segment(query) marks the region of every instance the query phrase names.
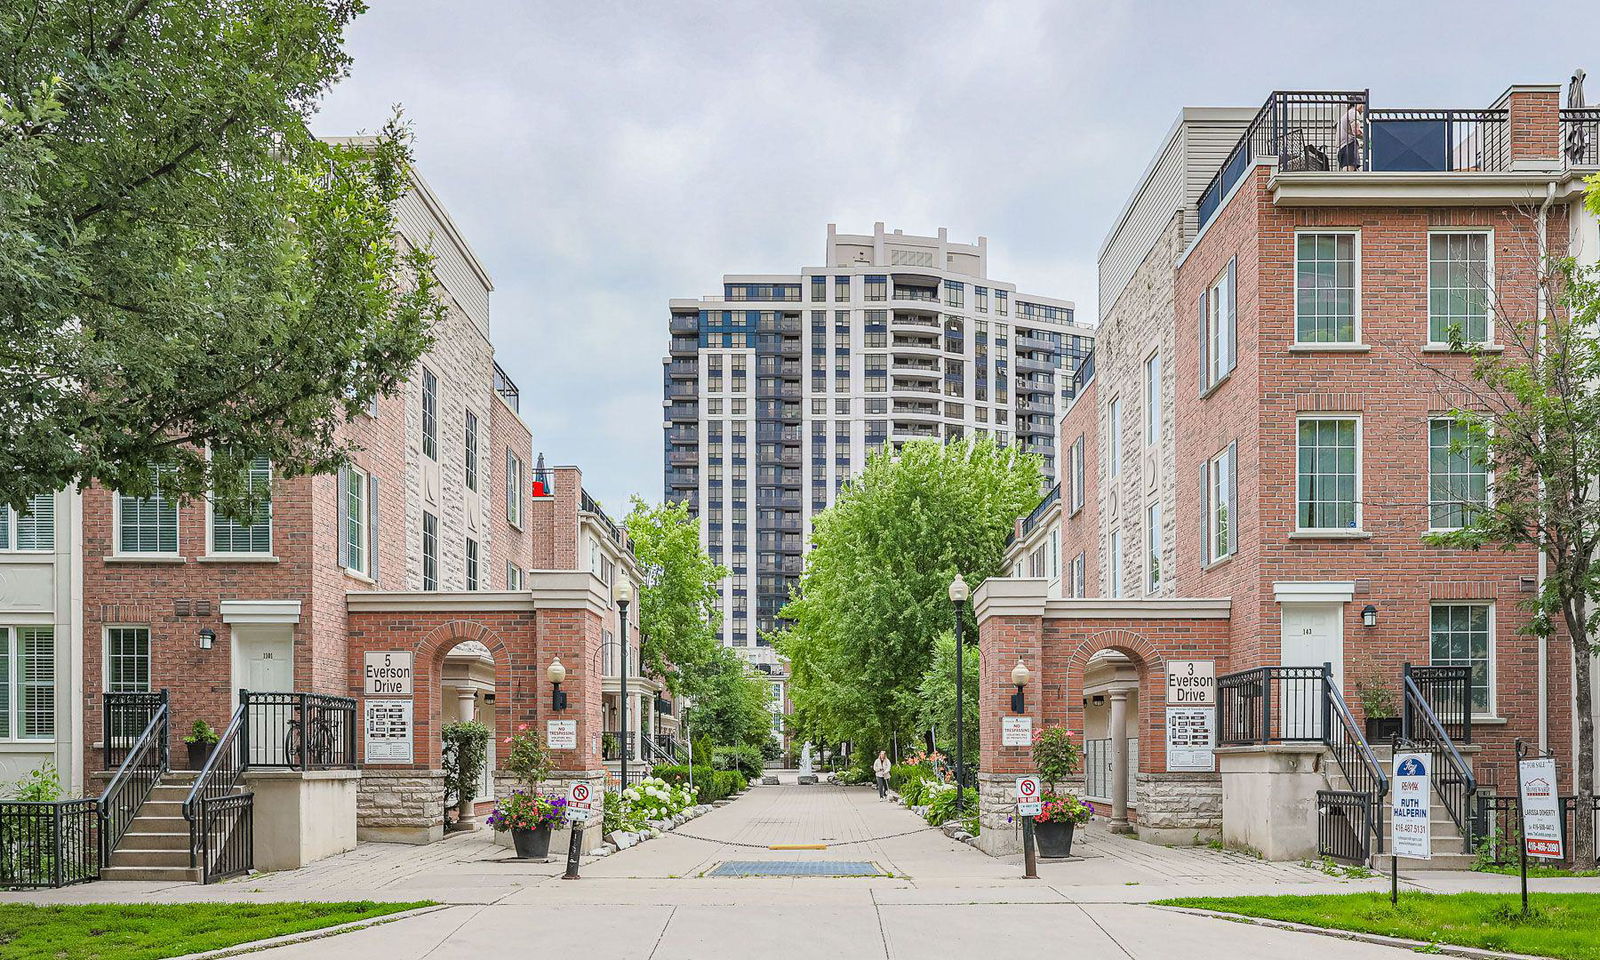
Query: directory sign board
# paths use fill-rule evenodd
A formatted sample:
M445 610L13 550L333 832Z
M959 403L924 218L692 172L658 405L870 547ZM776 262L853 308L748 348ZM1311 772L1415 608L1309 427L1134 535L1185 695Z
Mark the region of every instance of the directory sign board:
M1521 759L1518 763L1523 833L1527 856L1549 859L1564 859L1563 819L1560 807L1556 762L1553 757Z
M1417 859L1431 859L1431 766L1434 758L1429 753L1397 753L1394 757L1394 774L1392 786L1391 825L1392 848L1394 855Z
M365 700L364 731L364 748L365 762L369 764L409 764L414 761L413 740L413 701L409 699L397 700L370 700Z
M1170 706L1166 707L1166 755L1168 771L1197 771L1210 772L1214 770L1215 710L1213 706Z

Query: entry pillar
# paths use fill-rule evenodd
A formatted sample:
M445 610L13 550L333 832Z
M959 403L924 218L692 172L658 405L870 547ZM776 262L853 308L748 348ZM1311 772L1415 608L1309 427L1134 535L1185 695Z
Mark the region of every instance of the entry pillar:
M1128 819L1128 790L1129 770L1128 739L1126 734L1128 693L1126 689L1113 689L1109 694L1110 711L1108 724L1111 741L1111 786L1112 810L1110 829L1113 833L1132 833Z

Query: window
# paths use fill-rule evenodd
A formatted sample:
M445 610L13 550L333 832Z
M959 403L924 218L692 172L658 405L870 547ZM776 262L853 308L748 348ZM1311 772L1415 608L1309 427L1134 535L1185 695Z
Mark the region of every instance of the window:
M150 692L150 641L149 628L142 626L107 627L106 638L106 685L108 693Z
M849 276L836 276L834 280L835 294L835 298L836 302L848 302L852 293L850 292L851 280Z
M423 454L430 459L437 460L437 418L438 382L436 377L427 367L422 367L422 398L421 421Z
M1349 344L1358 342L1359 302L1358 233L1346 232L1303 232L1296 235L1295 295L1296 299L1296 342L1308 344L1327 343Z
M478 419L474 411L469 410L465 412L464 451L465 482L468 489L474 491L478 490Z
M479 556L479 545L476 540L468 538L465 545L466 563L466 590L475 591L479 589L480 579Z
M815 302L820 302L826 300L826 285L827 281L826 276L820 275L815 275L810 278L810 301Z
M1145 590L1146 594L1154 594L1158 591L1161 581L1161 556L1162 550L1161 509L1160 502L1155 502L1147 507L1145 519Z
M1069 479L1070 495L1069 499L1070 513L1074 514L1083 508L1085 501L1085 436L1080 434L1070 447L1069 456Z
M864 280L864 300L873 302L886 301L888 297L888 281L886 276L866 276Z
M1429 421L1429 527L1434 530L1458 529L1466 526L1476 512L1489 504L1489 475L1484 447L1481 438L1474 438L1468 427L1451 418L1437 418Z
M946 306L962 308L964 299L964 283L946 280L944 284Z
M506 515L509 524L521 528L523 499L523 462L508 448L506 455L506 479L505 483Z
M246 483L250 494L264 494L268 499L259 506L248 523L241 523L213 513L211 551L215 554L270 554L272 550L271 464L266 457L254 459L246 469Z
M422 516L422 590L427 591L434 591L438 589L438 555L437 551L438 533L438 521L435 515L425 511Z
M178 554L178 515L176 501L167 496L163 488L164 482L172 473L172 467L156 466L153 470L152 491L148 497L117 496L118 534L117 552L174 555Z
M340 564L348 570L376 579L376 560L375 549L377 538L375 506L378 480L356 466L349 466L340 471L340 484L341 528L343 532L340 542Z
M995 295L998 314L1003 316L1008 314L1008 299L1009 295L1008 291L1002 290L996 290ZM998 334L1002 336L1005 334L1003 328Z
M0 740L53 739L55 731L55 653L53 628L49 626L20 626L16 627L0 627Z
M981 312L988 312L988 288L981 286L974 286L974 299L976 309Z
M1489 232L1440 232L1429 234L1429 342L1435 344L1448 344L1455 340L1465 343L1485 343L1490 341L1490 293L1493 282Z
M54 550L54 534L55 520L54 513L55 497L53 493L42 493L30 497L28 509L20 514L6 506L0 505L0 550L37 551Z
M1218 276L1201 296L1199 304L1199 334L1200 390L1203 394L1227 377L1235 367L1236 339L1236 260L1230 259L1226 269Z
M1201 506L1202 520L1201 543L1202 565L1225 559L1236 551L1238 546L1237 515L1237 444L1233 443L1201 465Z
M1069 595L1075 597L1084 597L1086 593L1086 552L1080 552L1071 562L1070 591Z
M1333 418L1302 418L1298 424L1298 494L1297 527L1302 530L1358 529L1361 521L1359 494L1359 421L1352 417Z
M1123 596L1121 582L1123 565L1121 531L1113 531L1109 534L1108 549L1108 596L1115 598Z
M1160 404L1161 382L1161 363L1159 351L1151 353L1144 364L1144 441L1147 446L1158 446L1161 441L1161 413Z
M1120 464L1122 448L1122 438L1120 398L1112 398L1108 405L1108 459L1107 466L1108 476L1114 478L1120 475Z
M1494 707L1493 608L1489 603L1457 604L1434 604L1431 609L1431 663L1438 666L1464 666L1470 669L1469 685L1474 714L1492 714Z

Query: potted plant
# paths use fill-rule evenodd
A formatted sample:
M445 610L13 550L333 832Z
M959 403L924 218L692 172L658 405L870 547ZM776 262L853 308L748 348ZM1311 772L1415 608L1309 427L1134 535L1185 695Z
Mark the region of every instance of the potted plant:
M1040 814L1034 817L1037 847L1040 857L1057 858L1070 856L1075 826L1088 821L1091 810L1075 796L1058 792L1057 784L1076 773L1080 764L1080 753L1070 734L1063 726L1047 726L1035 732L1032 750L1034 763L1047 787L1041 799L1043 805Z
M1369 743L1389 742L1400 733L1401 726L1396 696L1393 690L1382 676L1376 673L1370 673L1356 680L1354 687L1364 715L1364 732Z
M196 771L202 770L212 750L220 738L216 730L205 720L197 718L192 725L189 733L183 738L186 745L188 760L188 769Z
M565 818L566 797L548 797L543 795L518 791L498 801L486 822L497 832L510 832L518 859L541 859L547 858L553 826Z

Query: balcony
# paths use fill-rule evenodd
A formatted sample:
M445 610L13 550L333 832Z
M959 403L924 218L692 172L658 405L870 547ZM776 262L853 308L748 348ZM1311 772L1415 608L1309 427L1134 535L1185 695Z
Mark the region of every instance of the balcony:
M1054 373L1059 367L1059 359L1055 357L1047 359L1040 359L1024 354L1018 354L1015 359L1015 369L1020 372Z
M1568 108L1560 110L1560 141L1565 161L1568 167L1587 167L1600 166L1600 107Z
M892 291L893 299L899 301L912 301L933 303L937 304L940 299L937 287L920 287L895 284Z
M674 315L669 322L669 334L699 333L699 317L695 315Z
M898 327L905 326L938 330L942 328L942 322L935 316L927 316L896 311L892 315L891 324Z
M492 385L495 392L501 396L511 408L514 411L520 412L520 392L517 386L508 376L497 361L493 366L493 378Z
M933 359L916 356L894 356L893 361L893 366L902 371L910 370L929 371L936 374L940 369L940 363Z
M692 379L698 376L698 363L693 360L673 360L666 366L669 376L677 378L688 378Z
M916 393L924 393L938 395L940 391L937 385L903 380L896 377L892 384L890 392L899 393L911 392Z
M698 465L698 450L674 450L668 453L667 461L670 466L694 467Z
M667 418L672 421L698 421L698 404L694 402L679 402L669 404L667 408Z

